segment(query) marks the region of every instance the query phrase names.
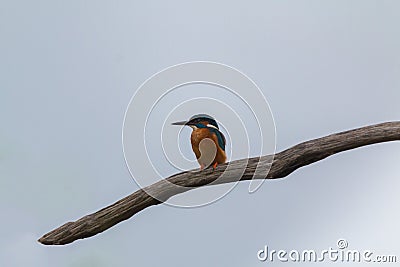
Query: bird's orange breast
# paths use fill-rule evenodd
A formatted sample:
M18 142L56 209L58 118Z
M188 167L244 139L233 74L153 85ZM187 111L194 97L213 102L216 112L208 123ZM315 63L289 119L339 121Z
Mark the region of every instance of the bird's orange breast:
M215 133L210 132L210 130L206 128L199 128L194 130L193 129L191 136L191 140L192 148L198 160L200 165L210 165L210 163L214 164L216 163L221 164L226 161L226 156L225 152L218 144L218 139ZM204 143L208 143L203 141L203 149L207 150L212 150L213 155L213 159L204 159L201 154L200 143L207 138L213 141L214 143L213 147L207 148L207 145L204 145ZM204 153L204 150L203 151L204 155L208 153Z

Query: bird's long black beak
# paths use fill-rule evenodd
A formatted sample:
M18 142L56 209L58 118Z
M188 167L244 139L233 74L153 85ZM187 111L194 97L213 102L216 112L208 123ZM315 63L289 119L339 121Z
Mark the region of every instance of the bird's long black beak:
M187 121L178 121L180 122L175 122L171 124L173 125L187 125Z

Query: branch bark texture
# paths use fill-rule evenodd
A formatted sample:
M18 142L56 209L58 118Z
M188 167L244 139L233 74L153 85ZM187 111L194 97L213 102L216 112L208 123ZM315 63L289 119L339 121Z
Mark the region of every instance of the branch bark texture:
M301 143L276 154L253 158L234 161L221 165L214 171L209 169L202 171L187 171L169 177L137 191L106 207L94 213L85 216L75 221L66 223L41 237L38 241L46 245L64 245L79 239L90 237L104 231L120 222L128 219L145 208L162 203L173 196L202 186L234 182L240 180L263 179L275 179L285 177L297 169L323 159L339 152L377 143L400 140L400 122L386 122L330 135ZM271 165L267 175L263 175L256 172L258 164ZM224 174L222 179L217 179L227 169L228 163L230 171ZM173 184L182 186L177 187ZM243 165L245 168L243 173Z

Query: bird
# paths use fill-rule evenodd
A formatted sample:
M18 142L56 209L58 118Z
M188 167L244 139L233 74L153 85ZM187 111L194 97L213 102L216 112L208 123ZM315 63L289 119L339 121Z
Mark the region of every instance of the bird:
M195 155L200 166L200 170L213 166L214 171L219 164L225 163L227 158L225 150L226 142L225 136L223 134L219 129L219 126L214 118L206 114L198 114L193 116L187 121L181 121L172 123L172 125L179 125L188 126L192 128L191 138L190 138L192 149Z

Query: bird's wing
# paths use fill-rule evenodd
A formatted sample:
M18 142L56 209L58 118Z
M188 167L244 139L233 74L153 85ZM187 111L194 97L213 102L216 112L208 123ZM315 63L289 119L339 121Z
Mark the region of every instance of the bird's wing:
M210 131L214 134L216 135L219 147L223 150L225 151L226 140L224 135L217 129L211 128Z

